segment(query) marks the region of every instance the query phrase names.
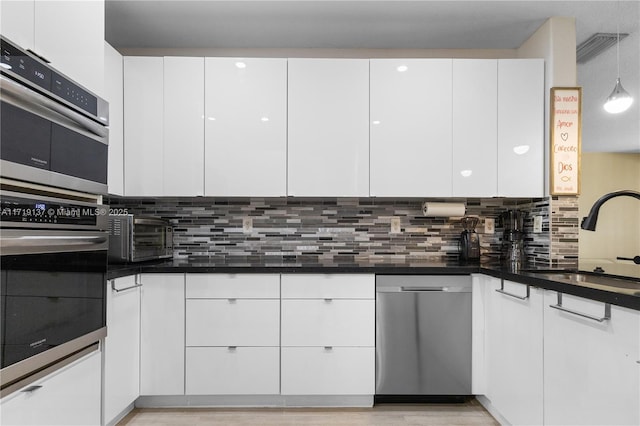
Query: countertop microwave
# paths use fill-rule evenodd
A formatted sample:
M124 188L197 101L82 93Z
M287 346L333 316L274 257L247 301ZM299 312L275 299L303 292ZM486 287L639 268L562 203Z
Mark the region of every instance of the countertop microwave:
M138 262L158 259L171 258L173 254L173 229L169 221L157 217L145 216L129 215L109 215L109 261L115 263L121 263Z

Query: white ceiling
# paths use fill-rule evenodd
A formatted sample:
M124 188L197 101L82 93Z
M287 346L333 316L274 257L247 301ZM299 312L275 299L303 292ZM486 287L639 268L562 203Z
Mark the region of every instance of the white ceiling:
M621 31L631 34L620 43L621 77L623 86L636 98L632 109L617 117L603 112L602 104L613 88L616 75L616 48L609 50L587 63L578 66L578 84L583 86L583 151L640 152L640 0L626 1L425 1L245 1L106 0L106 40L116 48L203 49L226 48L270 48L391 49L516 49L548 18L554 16L571 16L576 18L576 36L578 45L595 32L616 32L617 19Z

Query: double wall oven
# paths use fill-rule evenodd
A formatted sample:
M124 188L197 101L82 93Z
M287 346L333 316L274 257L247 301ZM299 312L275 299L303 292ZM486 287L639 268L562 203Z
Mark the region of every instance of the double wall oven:
M106 336L105 284L108 252L108 208L100 203L106 191L108 128L108 107L105 101L61 74L35 56L0 36L1 47L0 70L0 257L0 395L4 396L87 353L98 349L100 340Z

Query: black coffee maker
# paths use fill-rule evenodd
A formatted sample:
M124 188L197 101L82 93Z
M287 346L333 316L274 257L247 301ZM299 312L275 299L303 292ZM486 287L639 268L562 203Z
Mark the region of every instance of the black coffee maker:
M524 225L525 213L519 210L509 210L504 212L500 216L504 230L501 249L501 259L503 263L515 267L521 266L525 259L524 248Z
M475 216L464 216L461 220L464 229L460 237L459 247L460 251L460 259L466 261L476 261L480 259L480 250L479 237L475 230L476 226L479 222L479 218Z

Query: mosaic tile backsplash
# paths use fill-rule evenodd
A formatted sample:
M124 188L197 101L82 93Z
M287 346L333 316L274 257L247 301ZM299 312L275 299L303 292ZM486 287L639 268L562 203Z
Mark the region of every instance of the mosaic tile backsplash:
M527 261L539 264L555 263L559 260L552 257L549 233L550 199L510 199L500 198L478 199L419 199L335 198L323 199L267 198L226 199L214 198L126 198L114 197L107 200L111 206L125 208L133 214L156 215L170 220L174 226L174 259L201 259L211 257L232 256L234 260L264 261L329 261L343 263L371 262L391 258L400 262L427 260L454 260L458 258L458 241L463 228L458 218L433 218L422 216L423 201L466 203L466 215L476 215L481 218L477 230L480 236L482 260L500 259L502 229L498 219L500 213L509 209L519 209L527 213L525 224ZM495 234L484 234L484 218L496 218ZM533 233L533 215L543 216L543 233ZM400 233L390 233L392 217L399 217L401 229ZM577 242L575 252L562 250L554 243L557 256L577 256ZM572 232L563 226L562 230L573 245ZM562 206L563 212L574 208L569 204Z

